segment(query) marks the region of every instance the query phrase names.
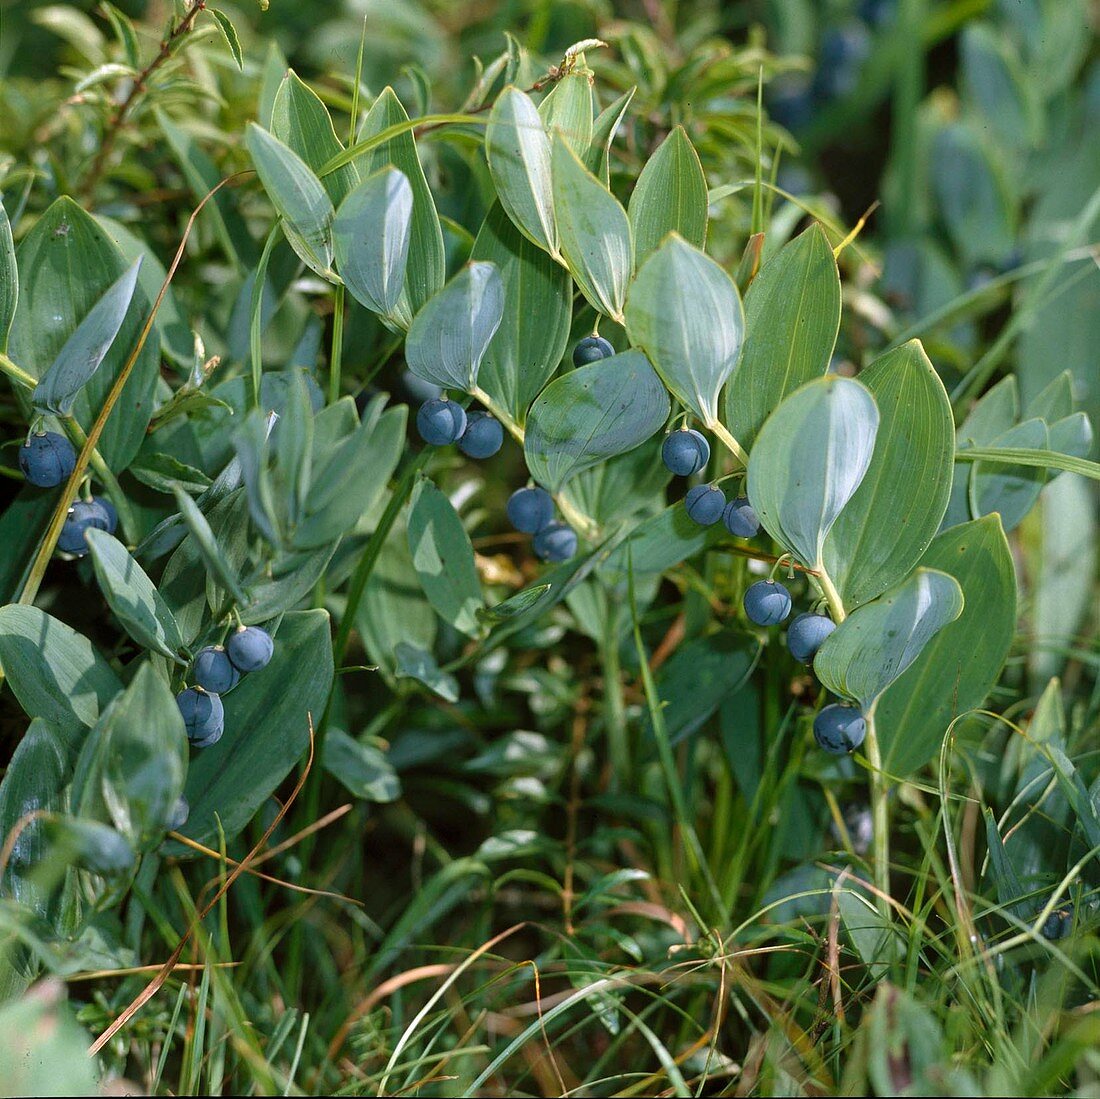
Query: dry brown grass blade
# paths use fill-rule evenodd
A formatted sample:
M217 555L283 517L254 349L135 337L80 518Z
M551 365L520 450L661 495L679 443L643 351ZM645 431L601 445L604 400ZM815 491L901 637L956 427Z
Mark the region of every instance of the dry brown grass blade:
M362 907L363 902L336 892L308 887L289 882L255 869L255 865L263 860L257 858L252 865L246 868L245 872L260 879L300 893L343 901ZM177 842L205 856L221 861L223 858L228 865L236 867L242 864L229 856L223 857L220 853L176 832L170 832L169 836ZM208 883L204 890L209 887L211 883Z
M235 867L215 894L193 920L168 959L154 978L92 1045L89 1049L89 1056L95 1056L164 984L175 968L188 942L201 922L233 884L247 869L289 810L302 790L311 771L314 760L314 731L311 713L307 717L309 725L309 753L306 765L291 794L274 818L259 841L242 862Z

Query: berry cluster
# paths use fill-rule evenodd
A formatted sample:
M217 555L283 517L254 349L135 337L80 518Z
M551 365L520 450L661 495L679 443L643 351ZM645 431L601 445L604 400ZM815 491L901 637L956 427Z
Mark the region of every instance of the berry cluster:
M753 538L760 532L760 522L748 498L743 495L728 501L722 490L714 484L693 485L685 495L685 507L691 519L702 526L710 526L722 520L727 530L736 537ZM846 754L861 746L867 726L859 708L848 704L833 704L823 708L814 721L814 735L820 747L833 754ZM783 584L769 578L750 585L743 596L744 611L749 620L760 626L776 626L788 618L792 609L792 596ZM692 429L684 428L669 433L661 449L665 466L676 475L689 476L702 470L709 460L710 448L705 436ZM802 664L811 664L819 648L837 626L829 616L818 613L802 613L792 621L787 632L787 643L792 656Z
M29 436L20 449L18 457L19 466L28 483L39 488L55 488L64 483L72 473L76 464L76 452L67 438L55 432L38 432ZM71 506L56 545L61 551L81 557L88 551L84 533L93 527L113 534L117 528L118 518L115 507L105 498L93 497L88 500L75 500Z
M486 411L475 411L469 414L455 401L442 397L426 400L417 412L417 426L422 439L430 445L445 446L457 442L459 449L471 459L484 459L494 456L501 448L503 441L503 428L499 421Z
M481 410L469 413L457 402L441 395L428 397L420 406L416 419L418 432L425 443L435 446L447 446L455 442L464 454L473 459L485 459L495 455L503 444L503 429L501 423L489 413ZM537 485L515 490L509 499L506 510L509 520L517 531L533 535L533 548L539 558L548 562L562 562L575 555L578 545L578 535L568 524L554 519L554 501L550 494ZM592 335L581 339L574 347L572 361L576 368L614 356L614 346L603 337ZM701 435L691 431L701 442L707 453L700 463L684 473L696 472L709 458L709 447Z
M241 626L230 636L225 646L208 646L199 651L192 662L191 675L194 685L180 692L177 699L190 743L197 748L205 748L217 743L224 731L224 709L221 696L234 688L244 674L261 670L270 662L274 651L274 639L264 630L256 626L246 627Z

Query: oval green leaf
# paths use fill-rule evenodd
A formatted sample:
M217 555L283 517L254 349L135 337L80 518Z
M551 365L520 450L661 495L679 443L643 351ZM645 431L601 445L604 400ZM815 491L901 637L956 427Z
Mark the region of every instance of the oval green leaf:
M718 394L737 366L744 333L744 318L740 297L732 280L716 262L674 233L646 261L631 287L626 313L626 325L631 342L644 350L667 386L682 404L710 427L718 421Z
M29 717L43 719L56 729L68 748L77 745L85 727L94 725L102 711L121 689L122 685L114 671L87 638L59 620L32 606L13 604L0 608L0 665L4 670L6 681L20 706Z
M525 92L509 85L498 97L490 114L485 137L485 146L489 169L501 205L517 228L529 240L556 257L558 248L554 214L551 166L551 142L535 104Z
M332 265L333 261L332 224L335 214L332 201L318 177L294 151L255 123L249 123L246 135L246 143L261 181L276 210L282 218L284 234L294 250L306 265L326 279L333 278Z
M105 531L89 528L86 538L98 582L106 600L126 631L137 643L182 664L187 662L181 652L184 643L179 628L171 610L147 575L121 542Z
M41 379L64 345L107 290L122 277L129 264L101 225L69 198L63 196L50 205L19 245L20 295L9 343L10 358L37 379ZM142 446L155 404L154 393L159 376L159 334L155 328L153 336L145 342L100 438L98 448L110 468L118 474L128 466ZM85 432L89 431L135 344L148 312L148 302L139 285L121 328L95 374L75 396L72 413Z
M484 603L469 536L449 499L429 479L421 478L413 490L407 528L409 548L413 565L425 594L438 614L462 633L476 637L482 633L478 617Z
M823 568L823 546L830 529L861 483L872 457L880 416L871 393L859 382L834 375L809 382L787 398L766 420L751 453L748 469L748 494L764 528L803 563L813 568Z
M629 201L628 213L633 229L636 266L640 266L670 232L675 232L696 248L702 249L706 238L708 202L706 182L701 162L683 127L676 126L647 161L640 174Z
M225 731L218 743L195 754L190 763L185 791L190 807L189 819L180 832L199 842L216 847L219 841L219 822L227 841L238 835L308 749L311 719L314 727L319 723L333 680L333 668L329 616L323 609L287 614L275 635L274 655L266 668L245 678L225 699Z
M499 270L491 262L475 261L469 263L418 312L409 328L405 348L405 356L409 369L425 380L445 388L470 392L476 387L481 363L491 340L499 327L504 312L504 289Z
M824 545L824 564L848 610L873 599L906 577L921 558L938 531L946 509L951 488L954 447L954 428L950 403L944 385L916 339L887 353L860 374L860 381L868 387L879 410L880 419L872 460L860 485L835 522Z
M835 258L821 225L815 224L786 245L760 269L751 282L744 298L746 338L741 363L724 391L723 410L726 425L741 444L749 450L767 416L789 393L826 372L834 349L841 316L841 282Z
M347 195L337 211L333 226L334 246L337 269L348 290L359 303L384 317L395 319L404 284L410 242L413 210L413 192L407 177L396 168L386 168L365 179Z
M391 165L405 175L413 190L413 209L405 284L402 295L403 308L411 318L443 285L446 277L446 260L442 231L434 199L421 166L412 132L406 131L393 137L374 148L362 157L361 170L364 177ZM409 116L392 88L387 87L380 94L366 116L359 136L360 140L375 137L391 127L409 123Z
M1046 471L1034 466L1015 466L999 463L974 462L969 479L969 501L972 516L979 517L996 512L1000 514L1003 527L1007 532L1015 529L1033 507L1047 478ZM1048 446L1048 431L1045 422L1036 418L1017 424L992 440L988 445L992 448L1046 450Z
M886 772L903 777L936 755L953 718L982 704L999 676L1014 636L1016 617L1016 579L1010 550L998 517L994 515L951 528L934 539L921 565L948 573L959 582L965 602L962 615L940 632L927 646L915 662L880 699L876 710L876 724Z
M646 357L638 351L629 351L569 372L550 383L535 401L528 418L524 447L528 468L535 480L552 492L558 492L573 476L606 460L634 449L662 427L671 411L668 394Z
M964 606L963 592L956 579L945 572L919 567L910 577L879 598L855 610L825 639L814 660L814 670L823 684L835 694L859 702L865 714L871 712L882 693L910 667L933 637L948 624L959 618Z
M595 309L622 323L624 303L633 268L633 248L629 219L619 202L599 180L589 172L561 136L556 134L553 142L552 163L553 196L560 248L569 269L585 297Z
M96 372L117 337L132 302L142 261L140 255L99 299L68 339L33 391L32 401L38 410L64 416L71 415L76 396Z
M521 427L525 423L528 408L556 370L568 344L572 310L572 283L567 271L521 233L498 203L492 206L470 252L473 260L492 262L500 272L504 296L504 318L487 348L478 377L478 386Z
M0 353L6 352L9 332L16 313L19 291L19 283L15 252L10 222L2 200L0 198Z

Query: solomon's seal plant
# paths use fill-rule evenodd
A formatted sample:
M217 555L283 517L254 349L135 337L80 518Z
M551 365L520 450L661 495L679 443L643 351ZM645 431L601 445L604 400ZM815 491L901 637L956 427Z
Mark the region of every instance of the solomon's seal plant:
M904 996L937 964L966 1012L955 1050L984 1048L1006 997L1036 1002L1035 952L1095 920L1096 766L1070 758L1071 732L1095 721L1095 690L1066 711L1056 671L1094 685L1074 553L1038 554L1090 522L1091 390L1049 364L1008 370L1011 346L1032 362L1057 273L1094 239L1098 206L1034 169L1052 142L1096 112L1073 95L1078 20L1035 4L999 39L1000 9L962 36L966 94L918 108L919 74L874 45L885 32L920 49L967 17L949 5L926 27L915 2L806 30L818 64L713 37L705 19L678 41L674 5L654 4L653 27L618 21L555 57L534 58L514 36L459 89L435 59L389 72L366 29L356 59L309 81L203 0L181 3L153 47L119 6L42 9L40 31L62 35L82 68L53 113L0 152L0 356L12 494L0 517L0 650L6 765L0 787L0 1015L44 973L91 982L82 1017L104 1062L161 1086L166 1062L183 1064L178 1090L427 1092L460 1075L462 1092L621 1090L616 1064L656 1058L627 1091L827 1091L843 1058L888 1093L898 1063L917 1074L934 1026ZM891 89L900 110L884 228L782 185L796 145L762 108L780 107L811 157L842 132L847 101ZM998 95L1011 100L1014 172L1002 171L984 121ZM1019 282L1024 305L990 340L973 306ZM1022 267L1011 258L1016 227L1031 213L1043 227ZM959 307L936 286L988 269ZM947 1074L955 1052L919 1086L980 1090ZM1021 612L1035 637L1061 640L1013 647ZM1075 987L1096 989L1084 954L1073 961ZM1026 61L1042 94L1012 93ZM1075 1050L1091 1035L1083 1014L1067 1024ZM558 30L548 10L529 27L533 41ZM1077 616L1058 633L1059 599ZM410 962L432 940L449 950Z

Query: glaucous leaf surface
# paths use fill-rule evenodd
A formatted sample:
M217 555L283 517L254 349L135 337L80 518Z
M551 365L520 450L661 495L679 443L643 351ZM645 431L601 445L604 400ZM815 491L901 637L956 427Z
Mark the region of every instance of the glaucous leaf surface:
M744 317L737 289L725 271L704 253L675 234L670 236L646 261L631 286L626 313L626 325L631 342L645 352L670 391L689 410L709 426L718 421L718 394L737 367L744 335Z
M334 247L337 269L348 290L359 303L384 317L396 320L398 306L405 281L413 213L413 191L407 177L396 168L384 168L363 180L346 197L337 210L333 226Z
M255 123L250 123L246 135L246 143L261 181L272 203L282 219L283 230L290 245L306 265L324 278L332 278L333 251L332 224L335 214L332 201L321 182L310 167L289 147Z
M481 363L504 314L504 286L498 268L492 262L474 261L468 264L416 314L409 328L405 346L405 356L409 369L419 377L443 388L469 392L476 387Z
M497 98L490 113L485 139L485 146L489 169L501 206L524 237L554 256L558 253L551 170L551 142L537 107L525 92L509 85Z
M824 543L835 521L857 490L871 462L880 415L869 390L855 380L833 375L809 382L786 398L765 422L750 455L748 470L748 494L764 528L806 566L822 568Z
M221 548L204 514L194 500L178 486L174 494L179 512L201 557L219 586L231 595L238 605L246 603L247 597L240 585L237 572Z
M94 725L103 709L123 686L114 671L86 637L59 620L32 606L11 604L0 608L0 664L4 669L7 685L28 717L43 719L54 729L68 750L77 747L84 728Z
M587 169L607 186L610 186L610 146L636 93L636 88L631 88L601 111L594 121L592 137L587 153L581 155Z
M158 652L178 663L187 663L181 652L184 643L178 626L171 610L148 576L119 540L101 529L87 529L85 536L99 585L106 600L124 628L138 644Z
M859 380L871 391L880 415L873 455L864 478L833 524L824 546L824 563L848 610L876 597L909 574L938 532L950 495L955 441L951 407L944 385L916 339L887 353L861 372Z
M556 370L566 350L570 332L573 284L567 271L521 233L498 202L491 208L472 247L471 260L492 262L499 271L503 287L504 307L502 320L485 353L478 376L478 386L520 426L524 425L529 407Z
M646 162L633 189L628 206L628 212L633 232L636 266L640 267L670 232L674 232L696 248L702 249L706 239L708 205L707 188L701 162L683 126L676 126Z
M277 91L272 106L270 125L266 127L280 141L295 152L314 173L320 173L324 165L343 150L344 146L336 134L327 108L315 92L304 83L293 70L288 70ZM359 173L355 164L346 164L320 178L334 206L338 206L359 181Z
M70 336L32 393L32 401L38 411L64 416L71 415L76 395L95 374L118 334L125 319L133 297L142 261L140 256L100 298Z
M744 297L745 341L740 364L725 389L722 412L727 427L746 449L750 448L769 413L789 394L805 383L826 373L835 345L841 316L841 282L835 258L822 227L816 223L781 248L754 276Z
M182 716L166 680L146 661L139 668L132 681L111 706L108 719L99 726L101 750L100 782L102 795L114 827L137 850L162 839L173 808L183 792L188 762L187 740Z
M938 570L922 567L915 570L907 579L878 598L856 609L825 639L814 660L814 671L825 686L840 697L857 700L865 713L870 712L881 695L917 658L931 639L945 626L959 618L964 604L962 589L954 577Z
M998 516L992 515L951 528L935 538L920 565L948 573L958 581L964 595L964 612L934 637L910 668L881 696L876 709L876 724L886 772L904 777L936 755L953 718L982 704L999 676L1013 638L1016 619L1016 580L1011 554Z
M584 165L559 134L553 140L552 161L553 196L560 248L570 272L587 300L594 308L621 323L628 285L633 271L633 247L630 225L626 212L610 192Z
M329 616L323 609L286 614L275 635L275 649L271 662L261 671L247 675L233 691L224 696L225 730L219 742L192 755L184 795L191 806L188 821L180 831L198 842L217 847L219 841L218 816L227 841L236 836L302 758L308 748L310 723L318 726L333 679Z
M1018 466L989 462L974 462L969 479L969 498L971 514L978 517L996 512L1000 514L1003 527L1007 532L1015 529L1034 505L1046 480L1046 470L1031 466ZM1015 448L1037 450L1047 450L1049 438L1046 424L1041 419L1030 419L1016 425L992 440L988 445L994 448Z
M103 228L71 199L65 196L53 202L22 240L18 250L20 294L7 351L16 364L39 380L80 324L107 290L123 276L128 264ZM146 342L107 421L98 448L109 466L117 473L126 468L140 450L153 410L159 363L159 337L155 332ZM100 366L73 401L73 416L87 433L137 340L149 306L139 286L125 320Z
M573 476L606 460L634 449L664 426L670 410L668 394L646 357L639 351L629 351L571 371L549 383L533 404L528 418L524 447L528 468L535 480L551 492L558 492Z
M1019 395L1015 375L1008 375L989 390L973 407L956 432L956 447L961 449L967 446L986 447L1016 423L1019 416ZM942 525L944 529L971 520L969 491L972 463L956 461L954 466L952 486L948 505Z
M44 719L35 717L16 746L0 783L0 834L7 839L22 818L36 811L59 813L67 807L66 790L71 777L72 755L56 731ZM50 894L35 879L35 870L47 852L49 846L40 821L32 821L23 827L12 847L0 885L7 896L28 907L41 918L47 918L50 906Z
M425 594L438 614L462 633L476 637L482 632L477 613L484 603L469 536L449 499L429 479L420 479L413 490L408 519L408 543L413 565Z
M434 198L421 165L412 133L406 132L389 139L359 159L361 175L367 176L390 165L405 175L413 191L413 210L405 285L401 294L408 316L413 316L443 286L446 276L446 260L442 232ZM360 140L374 136L393 126L408 121L409 116L392 88L386 87L375 101L367 114L359 135Z
M578 67L557 81L539 105L539 113L546 130L552 138L559 136L579 158L585 157L592 143L595 109L591 73Z
M395 646L394 654L396 659L395 676L399 679L414 679L445 700L454 703L459 700L459 686L456 678L440 668L433 654L429 651L402 641ZM479 619L483 621L485 612L483 608L479 612Z

